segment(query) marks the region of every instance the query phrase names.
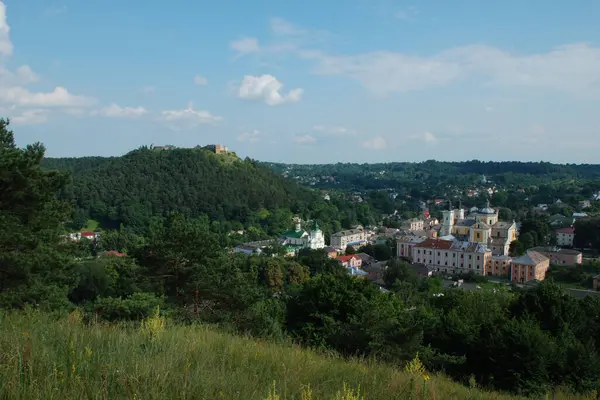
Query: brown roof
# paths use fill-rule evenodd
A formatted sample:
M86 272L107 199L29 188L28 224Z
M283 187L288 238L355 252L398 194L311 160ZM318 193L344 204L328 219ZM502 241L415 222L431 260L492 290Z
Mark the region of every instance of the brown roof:
M556 230L557 233L571 234L575 234L575 229L571 227L567 227L565 228L561 228Z
M539 252L529 250L527 254L520 257L512 261L516 264L531 265L535 266L550 259Z
M415 246L415 247L432 249L439 249L448 250L452 247L453 243L452 241L448 241L439 239L426 239L426 240L416 245Z

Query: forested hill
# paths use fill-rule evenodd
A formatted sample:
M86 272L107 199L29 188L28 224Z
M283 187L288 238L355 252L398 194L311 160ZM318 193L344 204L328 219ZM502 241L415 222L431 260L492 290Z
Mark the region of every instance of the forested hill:
M271 170L249 159L241 160L233 154L218 155L202 149L180 149L161 151L142 148L120 157L47 158L42 162L45 168L71 171L71 183L62 194L64 198L74 201L78 210L76 218L84 220L88 217L99 221L106 226L118 226L121 222L130 227L148 226L152 217L160 216L172 210L194 217L204 214L214 220L246 222L262 209L270 210L285 209L294 212L304 209L307 205L320 200L316 194L277 174Z

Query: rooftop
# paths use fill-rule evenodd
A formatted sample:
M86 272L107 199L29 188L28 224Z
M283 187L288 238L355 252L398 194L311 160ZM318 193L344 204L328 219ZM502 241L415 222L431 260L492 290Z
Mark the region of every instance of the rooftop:
M508 229L515 225L515 222L512 222L500 221L493 225L493 228L498 229Z
M530 250L526 254L518 258L513 260L513 263L518 264L535 266L545 261L549 261L548 257L536 251Z
M561 228L556 230L557 233L570 234L575 234L575 229L572 227L564 227L566 228Z
M349 229L351 230L346 230L338 232L335 233L330 236L334 237L339 237L352 235L362 233L364 233L364 230L360 229Z
M422 242L414 246L418 248L437 249L448 250L453 246L453 242L448 241L439 239L427 239Z

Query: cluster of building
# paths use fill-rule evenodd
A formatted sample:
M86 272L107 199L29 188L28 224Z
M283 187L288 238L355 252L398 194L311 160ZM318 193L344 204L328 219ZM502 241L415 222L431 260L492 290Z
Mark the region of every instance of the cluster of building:
M515 221L499 221L498 211L488 205L481 209L471 208L466 217L463 208L444 210L438 237L433 238L429 235L417 234L410 232L397 239L397 256L425 266L437 272L450 274L473 273L479 275L506 277L512 281L523 282L534 280L543 280L551 264L570 265L580 264L582 260L582 252L560 247L538 247L527 250L525 255L513 258L509 254L510 244L517 239L518 229ZM557 231L559 245L569 247L573 245L574 231L572 227Z
M466 210L461 207L443 210L441 222L429 215L404 221L400 229L386 229L377 233L358 227L331 234L330 246L326 246L324 234L319 228L317 223L313 223L311 230L304 230L300 220L296 220L294 229L282 234L278 241L288 255L295 255L302 249L325 249L329 257L337 259L353 275L368 275L362 268L374 261L365 259L365 255L343 255L349 246L356 248L372 243L382 243L391 238L396 241L396 256L407 260L429 273L456 274L471 273L506 278L518 282L544 279L550 265L576 265L582 263L582 253L572 249L575 233L572 227L561 228L556 231L558 247L539 247L528 249L525 255L518 257L510 257L509 252L511 243L517 239L518 227L516 221L500 221L498 211L490 207L489 203L481 209L476 207ZM234 251L249 254L260 253L274 242L269 240L247 243L236 247Z

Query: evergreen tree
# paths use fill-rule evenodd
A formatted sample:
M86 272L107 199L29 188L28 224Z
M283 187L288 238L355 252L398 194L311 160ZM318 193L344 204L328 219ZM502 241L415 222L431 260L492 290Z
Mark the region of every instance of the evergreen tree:
M17 147L8 120L0 119L0 306L9 307L22 307L26 304L37 304L42 307L53 308L68 306L67 293L74 283L74 276L72 272L73 261L71 256L72 246L66 238L63 224L70 214L70 204L57 200L57 193L66 185L67 177L65 173L44 171L39 167L45 152L44 146L38 142L23 149Z

